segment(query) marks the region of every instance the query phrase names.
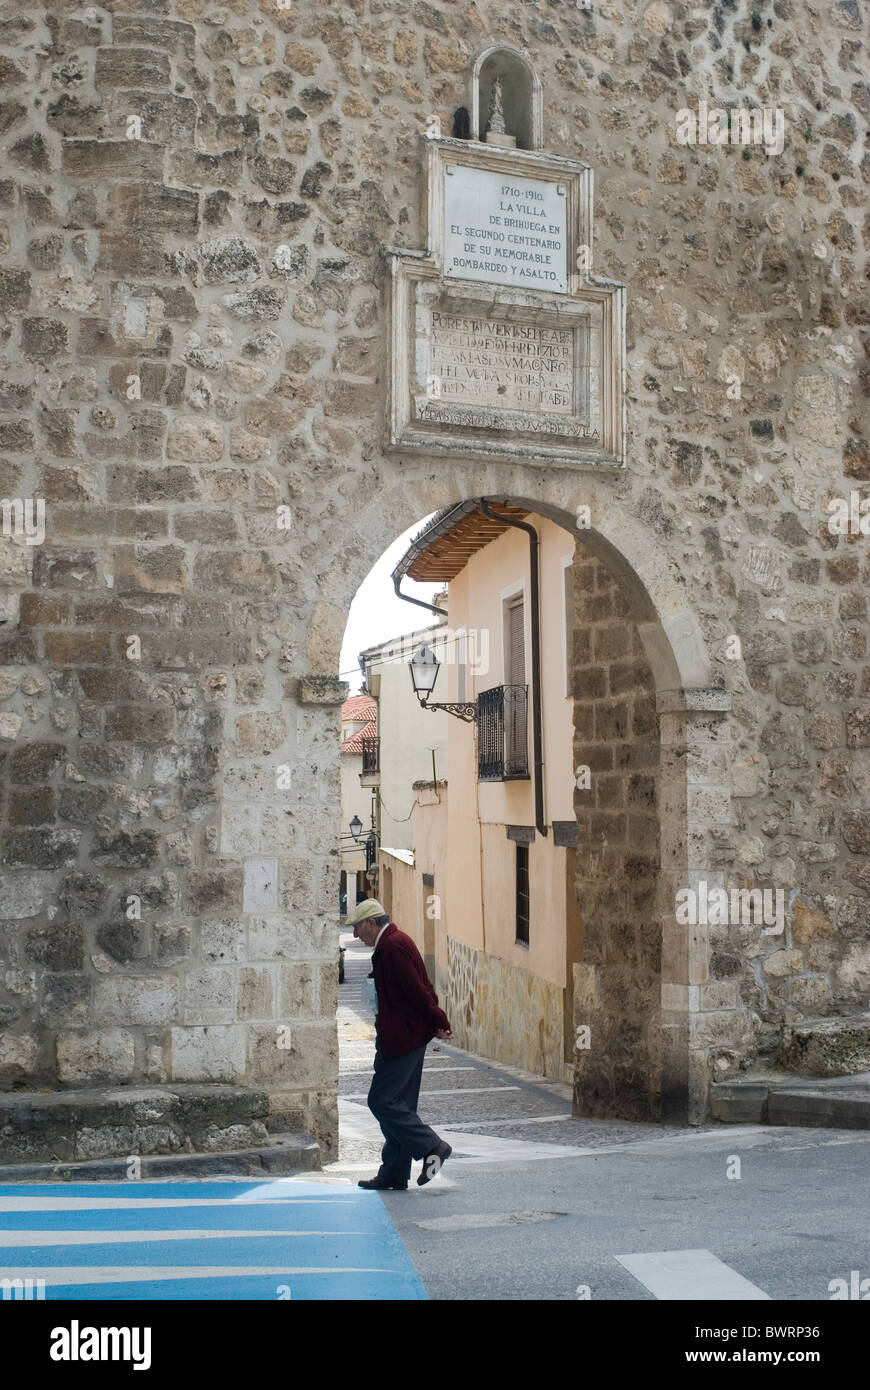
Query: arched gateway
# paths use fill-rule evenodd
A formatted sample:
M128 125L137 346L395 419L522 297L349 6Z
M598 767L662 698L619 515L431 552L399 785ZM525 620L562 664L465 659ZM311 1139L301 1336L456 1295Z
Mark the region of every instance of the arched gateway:
M575 536L575 766L593 769L593 790L577 785L576 890L585 936L573 969L573 1024L590 1032L575 1058L577 1112L704 1119L711 1075L801 1057L806 1039L849 1069L853 1036L866 1039L870 851L865 492L870 474L858 339L868 314L860 266L860 112L841 77L852 43L818 39L827 81L803 112L824 158L807 161L803 133L783 151L678 143L674 113L697 106L707 70L746 48L736 9L705 33L694 19L689 63L670 61L680 16L654 4L631 33L618 13L481 4L478 29L459 6L399 25L372 11L349 22L327 6L261 7L256 23L226 6L203 21L178 12L82 19L35 12L6 61L15 98L1 195L12 242L0 276L5 354L0 405L0 1155L21 1162L263 1147L277 1131L314 1134L329 1155L337 1141L337 928L340 646L353 593L392 538L458 500L509 500ZM706 919L707 893L777 894L778 920ZM800 53L779 55L784 91L804 91ZM695 889L706 910L680 923L677 899Z
M397 250L354 231L344 256L322 257L310 294L299 292L288 329L282 288L251 286L265 262L237 236L206 236L196 246L199 304L115 288L112 313L93 349L121 357L106 381L129 415L129 444L88 436L109 508L63 505L80 493L51 475L47 544L33 561L32 589L20 595L18 630L3 639L23 696L44 689L40 661L49 668L56 707L38 740L15 747L8 764L15 818L4 847L3 913L18 920L14 962L32 967L33 999L6 1012L15 1025L2 1064L8 1084L82 1090L79 1126L61 1156L188 1147L250 1147L280 1128L314 1133L330 1152L337 1138L335 913L340 639L354 591L393 535L456 499L510 499L576 534L589 561L578 585L577 629L595 636L596 681L616 681L598 623L622 633L632 652L631 701L605 711L590 684L575 752L611 764L609 808L578 789L577 893L587 938L572 981L576 1024L590 1028L591 1046L574 1058L578 1112L700 1118L705 1115L709 1049L718 1032L700 1010L707 942L674 925L675 885L710 868L707 834L726 797L713 772L726 697L714 684L686 578L674 571L651 525L623 505L620 482L626 466L624 286L592 273L592 169L538 148L541 92L535 74L507 50L492 49L473 76L474 118L487 128L441 137L436 122L415 147L426 190L424 249ZM152 362L170 309L187 316L184 362L202 374L182 401ZM31 1106L16 1110L17 1156L57 1151L62 1111L34 1138ZM323 313L348 311L363 335L334 343L335 376L321 373ZM282 241L267 262L280 280L297 275L308 253ZM247 403L209 385L207 372L224 368L220 348L239 350L226 378ZM335 460L353 453L365 483L346 498ZM128 1088L107 1103L101 1087L150 1087L141 1116ZM384 333L365 335L380 313L375 291L385 290ZM115 429L116 412L93 409L95 428ZM42 807L57 808L58 827L37 829ZM352 257L371 255L370 283ZM139 463L111 462L135 446ZM227 418L230 467L222 467Z
M623 513L616 478L540 468L534 464L484 465L469 463L441 477L425 466L404 465L401 485L387 486L361 513L354 535L354 564L346 573L346 605L394 532L407 530L414 520L468 498L483 498L548 518L575 535L575 640L584 654L575 661L575 763L604 756L616 777L618 795L607 802L611 816L598 814L595 795L578 790L577 897L584 923L583 961L574 968L574 1024L589 1026L588 1039L575 1054L575 1113L700 1121L707 1114L710 1073L716 1046L716 1021L700 1007L709 954L705 926L678 925L673 910L679 886L714 876L710 833L727 818L728 791L722 774L730 699L726 690L712 683L704 641L683 579L662 563L647 527ZM623 728L618 703L608 698L618 675L630 703ZM634 656L627 681L625 660L610 660L605 642L588 642L594 632L607 637L614 653ZM600 686L589 675L605 676Z

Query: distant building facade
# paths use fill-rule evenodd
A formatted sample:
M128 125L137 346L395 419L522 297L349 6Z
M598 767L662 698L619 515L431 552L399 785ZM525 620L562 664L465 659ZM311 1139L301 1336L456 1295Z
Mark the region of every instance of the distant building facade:
M422 709L413 690L409 666L412 654L421 643L427 643L448 670L455 660L455 644L445 616L442 621L368 648L358 655L367 688L376 703L379 740L377 790L380 812L379 846L407 850L414 848L412 813L415 801L414 781L432 779L434 766L437 777L446 775L448 717L442 711ZM440 698L436 691L433 701Z
M369 695L361 694L347 698L341 708L341 733L340 756L341 784L341 861L339 891L339 904L344 913L351 910L360 896L364 896L372 881L365 878L373 863L372 849L367 856L367 844L372 843L377 831L376 794L362 780L377 757L378 730L377 723L377 704Z

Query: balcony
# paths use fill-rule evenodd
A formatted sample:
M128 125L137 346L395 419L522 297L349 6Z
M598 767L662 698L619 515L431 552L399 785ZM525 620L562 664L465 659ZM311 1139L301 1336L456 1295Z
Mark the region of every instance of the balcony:
M362 787L376 787L380 785L379 738L366 738L361 741L362 753L362 767L359 780Z
M529 779L528 739L527 735L528 687L519 685L497 686L478 695L478 781L502 781Z

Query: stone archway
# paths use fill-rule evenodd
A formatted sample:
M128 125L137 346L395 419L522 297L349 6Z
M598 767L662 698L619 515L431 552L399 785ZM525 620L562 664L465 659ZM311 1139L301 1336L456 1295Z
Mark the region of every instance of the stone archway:
M624 514L613 475L538 468L535 464L432 469L406 463L402 485L382 492L359 517L352 565L344 548L345 612L356 588L390 540L422 517L462 498L477 496L522 505L573 532L581 541L584 553L618 595L620 618L635 633L635 664L642 674L658 727L654 803L656 848L643 865L627 838L619 851L611 845L607 873L635 885L623 893L623 916L612 915L600 931L587 936L583 962L575 977L575 1022L588 1021L600 1044L600 1067L593 1047L589 1058L575 1057L575 1113L594 1113L698 1123L707 1117L711 1051L728 1037L736 1010L723 1010L706 990L708 946L705 926L679 927L673 912L677 888L701 877L715 878L713 832L729 818L727 788L718 774L727 727L728 692L712 683L704 639L682 576L673 569L659 539L640 519ZM578 896L585 915L593 911L598 888L589 867L589 825L582 820L578 853ZM634 940L631 970L618 955L626 924L625 911L644 916ZM589 526L578 532L577 517L588 507ZM625 781L644 776L640 768L625 767ZM644 1012L642 1027L633 1014L642 995ZM633 972L634 988L625 988Z

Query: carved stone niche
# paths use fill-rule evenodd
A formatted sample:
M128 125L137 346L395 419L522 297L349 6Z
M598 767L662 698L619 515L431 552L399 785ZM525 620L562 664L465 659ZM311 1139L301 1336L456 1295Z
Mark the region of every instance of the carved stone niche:
M386 448L436 455L518 460L534 464L618 468L624 466L624 285L591 274L592 171L586 164L547 154L447 138L427 138L427 251L385 250L390 266L390 364Z
M503 116L507 134L515 139L516 147L527 150L540 149L542 144L542 86L533 66L521 51L508 45L498 44L487 46L478 52L472 65L470 77L471 93L471 135L474 140L486 143L495 83L499 82L503 96Z

